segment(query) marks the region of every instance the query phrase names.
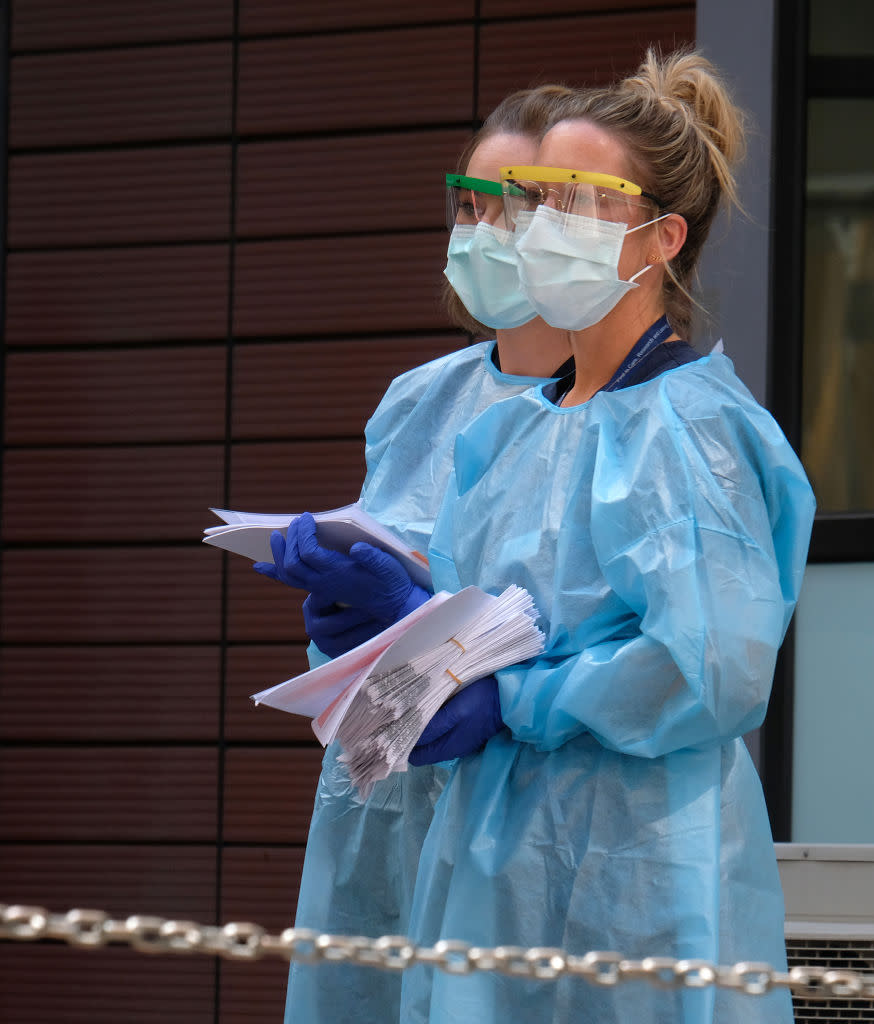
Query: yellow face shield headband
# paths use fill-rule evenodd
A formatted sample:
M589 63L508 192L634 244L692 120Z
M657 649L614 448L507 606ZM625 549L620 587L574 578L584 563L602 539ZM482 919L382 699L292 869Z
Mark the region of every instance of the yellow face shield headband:
M501 168L500 174L504 197L504 208L509 226L515 227L517 216L524 211L532 212L540 205L548 205L562 212L619 223L631 223L641 208L652 210L653 206L661 209L665 206L660 199L630 180L603 173L532 165L517 166Z

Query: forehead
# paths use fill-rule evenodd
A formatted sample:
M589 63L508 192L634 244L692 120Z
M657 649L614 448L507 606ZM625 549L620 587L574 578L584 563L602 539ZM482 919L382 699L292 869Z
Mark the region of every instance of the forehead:
M635 171L624 143L603 128L590 122L581 120L561 121L546 133L538 149L535 161L537 165L569 168L606 173L633 180Z
M465 173L470 176L495 181L499 180L500 168L515 163L532 163L537 150L537 141L528 136L508 133L498 133L485 139L479 144L469 160Z

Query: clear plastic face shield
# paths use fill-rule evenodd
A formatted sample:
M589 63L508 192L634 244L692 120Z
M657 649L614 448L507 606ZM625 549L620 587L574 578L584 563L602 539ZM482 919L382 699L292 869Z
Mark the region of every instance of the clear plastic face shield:
M569 169L539 166L502 167L500 171L507 228L514 231L519 220L525 223L539 206L546 206L558 212L615 224L634 226L651 220L661 213L664 204L657 197L629 180L606 174Z
M447 227L451 230L457 225L475 225L482 222L504 230L512 230L512 226L507 224L505 217L502 183L498 182L451 173L447 173L446 214Z

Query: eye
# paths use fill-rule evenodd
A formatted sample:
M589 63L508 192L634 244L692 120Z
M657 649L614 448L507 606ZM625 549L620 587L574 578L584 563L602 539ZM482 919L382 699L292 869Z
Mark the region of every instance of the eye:
M512 187L511 197L523 208L528 209L533 209L545 201L546 196L542 188L537 183L523 182L515 182Z

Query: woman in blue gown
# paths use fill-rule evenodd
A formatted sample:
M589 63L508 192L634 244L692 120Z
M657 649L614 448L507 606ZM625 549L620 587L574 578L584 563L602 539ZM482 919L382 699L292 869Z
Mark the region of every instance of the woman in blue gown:
M564 385L545 384L491 406L459 433L449 491L434 528L429 555L436 588L455 590L473 583L494 594L514 582L532 593L548 640L543 655L485 679L459 715L450 700L429 725L411 761L453 759L419 858L409 933L419 944L452 938L480 946L557 947L573 954L610 949L630 959L658 956L722 962L763 961L785 970L782 896L763 793L742 736L764 719L777 655L799 594L814 511L813 496L802 467L776 423L748 392L723 354L700 356L688 343L691 279L719 203L735 200L732 166L742 147L742 120L714 68L694 52L646 59L637 74L611 87L581 94L574 112L545 135L534 166L506 168L506 193L526 295L547 323L570 330L577 372ZM755 997L713 987L666 990L641 981L603 988L574 979L540 983L483 971L463 977L419 965L403 974L403 1023L558 1024L791 1024L793 1009L786 989Z
M494 329L494 339L474 344L405 373L393 381L365 428L367 473L360 498L362 507L414 548L425 553L452 466L452 445L459 430L494 402L565 373L570 368L567 332L545 325L526 300L520 288L510 234L499 226L503 216L498 169L509 161L533 159L540 139L575 93L565 86L545 85L511 94L493 111L461 157L462 183L450 189L459 224L452 229L447 267L447 300L453 320L473 333ZM345 935L403 934L407 929L419 851L446 774L444 765L421 766L377 784L366 801L354 790L335 742L325 752L310 826L295 925ZM285 1019L310 1023L349 1020L375 1024L398 1019L401 976L354 965L291 965ZM281 534L274 538L274 563L258 563L258 572L311 592L304 606L312 666L347 650L385 626L367 612L357 615L354 594L324 593L309 566L301 565ZM490 191L480 193L473 178Z

